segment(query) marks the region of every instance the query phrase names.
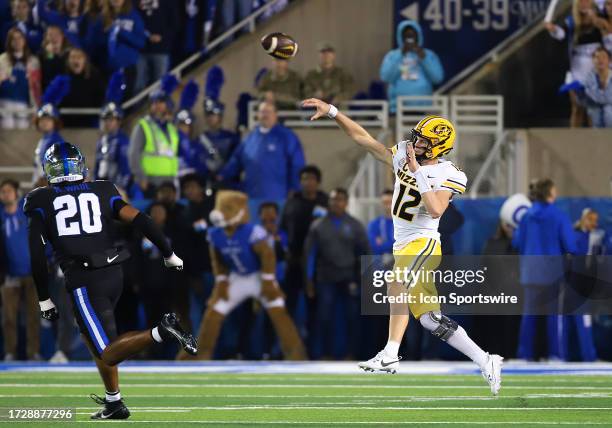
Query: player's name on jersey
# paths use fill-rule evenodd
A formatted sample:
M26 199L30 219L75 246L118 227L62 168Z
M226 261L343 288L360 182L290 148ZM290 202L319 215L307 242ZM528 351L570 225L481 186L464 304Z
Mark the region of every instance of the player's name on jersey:
M408 185L413 185L416 189L417 187L416 179L410 175L408 171L407 166L404 168L398 168L396 174L397 178L401 181Z
M455 293L451 293L448 295L434 295L419 293L412 293L407 291L396 295L387 295L381 292L372 294L374 304L444 304L458 306L469 304L491 304L495 305L502 304L518 304L518 297L515 295L507 295L504 293L493 295L478 294L474 295L462 295Z

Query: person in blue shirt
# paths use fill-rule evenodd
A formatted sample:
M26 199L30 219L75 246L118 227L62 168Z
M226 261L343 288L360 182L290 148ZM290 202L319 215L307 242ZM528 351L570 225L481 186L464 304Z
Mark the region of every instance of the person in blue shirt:
M64 0L61 4L61 9L57 11L49 8L46 0L36 0L36 13L40 20L46 25L54 25L62 28L72 46L78 47L82 47L82 34L81 27L84 17L83 13L84 5L84 0Z
M388 84L388 94L391 114L396 112L396 100L397 96L416 95L432 95L434 85L440 84L444 77L444 70L437 54L430 50L423 47L424 41L421 27L416 21L404 20L398 24L396 32L397 48L390 51L384 57L380 70L380 76L383 81Z
M40 48L43 36L42 28L33 21L31 11L31 7L28 0L15 0L12 5L12 19L9 21L0 21L5 23L0 28L0 40L4 41L10 29L16 26L26 37L28 46L31 52L37 52ZM2 45L2 50L5 48Z
M524 313L521 323L517 356L522 359L531 360L535 359L535 343L538 315L546 314L548 346L548 358L562 360L567 359L567 341L563 340L565 327L564 317L559 312L561 284L564 279L564 254L576 254L576 236L569 219L554 203L557 196L557 191L552 179L541 179L532 184L531 193L533 204L522 218L512 240L512 245L520 253L520 280L524 290Z
M250 222L249 214L247 208L248 200L247 195L241 192L224 190L217 193L214 210L210 213L210 219L214 226L208 229L208 237L212 268L215 279L215 287L205 312L199 334L197 359L211 359L224 318L247 298L257 298L269 315L278 336L285 359L300 360L305 358L304 348L293 322L286 311L284 299L277 281L275 253L268 234L262 226ZM180 353L179 360L188 356L184 353Z
M144 23L139 13L133 6L132 0L110 0L108 7L103 15L102 25L108 60L106 65L107 71L111 73L120 69L124 70L127 86L126 93L129 97L133 94L136 78L136 68L140 55L140 51L144 48L146 41ZM99 29L93 29L94 35L99 33Z
M4 341L5 362L17 359L17 346L18 314L21 307L26 313L26 351L28 360L40 360L39 349L39 332L40 328L38 300L36 289L31 275L30 258L28 239L28 221L23 211L23 201L19 199L19 184L13 180L5 180L0 185L0 199L2 206L0 213L1 230L0 237L2 241L0 250L3 256L0 260L4 277L4 282L0 288L1 292L3 307L2 325Z
M120 106L111 101L105 105L101 112L100 118L102 134L96 145L94 176L95 180L107 180L112 182L120 188L128 191L130 187L132 179L128 156L129 138L121 129L121 123L124 114Z
M381 198L381 203L384 214L370 221L367 229L369 242L373 254L378 255L393 255L393 250L394 237L393 230L393 223L391 213L391 209L393 194L393 190L387 189L383 191Z
M175 122L178 129L180 138L179 149L179 174L181 177L189 174L194 173L200 178L202 182L206 181L208 175L207 160L209 155L208 151L204 145L200 144L198 140L192 137L195 117L192 111L198 96L199 88L197 84L194 80L190 80L183 89L179 105L179 109L175 116Z
M258 109L258 117L259 125L251 132L247 136L237 148L228 162L219 173L218 179L223 180L236 178L243 172L242 188L249 197L249 209L255 219L260 204L265 201L276 202L281 208L290 192L300 190L299 172L305 163L301 142L294 132L278 123L277 108L272 103L262 102Z

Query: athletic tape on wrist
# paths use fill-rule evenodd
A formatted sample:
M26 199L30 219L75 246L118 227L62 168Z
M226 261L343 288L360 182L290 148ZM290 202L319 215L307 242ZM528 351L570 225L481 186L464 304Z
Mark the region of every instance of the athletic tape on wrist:
M46 299L48 300L40 301L39 302L39 303L41 311L47 311L54 308L55 306L51 300L52 299Z
M337 115L338 114L338 110L335 106L330 104L330 108L327 114L327 115L330 119L334 119Z
M425 172L421 169L423 168L419 168L414 174L418 187L419 193L423 194L427 192L432 191L432 189L428 181Z

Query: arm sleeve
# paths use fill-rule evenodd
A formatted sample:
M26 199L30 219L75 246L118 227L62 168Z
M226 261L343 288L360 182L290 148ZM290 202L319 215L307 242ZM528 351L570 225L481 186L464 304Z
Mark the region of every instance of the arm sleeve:
M229 179L234 178L238 176L242 170L242 163L241 161L242 151L245 143L244 142L240 144L232 154L229 160L225 166L221 170L219 174L225 179Z
M402 60L402 55L400 50L394 50L387 53L384 58L380 68L380 77L384 82L389 83L394 83L400 76L400 71L399 66Z
M63 21L62 16L60 13L48 9L45 3L45 0L38 0L36 4L37 11L39 19L49 25L60 26L63 30Z
M561 239L562 247L566 253L573 254L577 253L576 243L577 239L576 233L568 217L563 214L563 218L561 224Z
M451 191L454 195L458 195L462 194L466 191L467 187L467 176L462 172L452 165L452 170L444 177L438 181L434 185L434 191L438 191L443 190Z
M47 260L45 250L44 226L42 218L38 214L34 214L29 217L28 237L30 252L32 274L36 287L39 301L43 301L50 298L48 288L48 271Z
M132 225L136 228L150 241L160 250L164 258L168 258L173 254L173 250L165 236L158 226L154 223L150 217L141 212L132 220Z
M128 151L128 159L130 168L137 180L142 180L144 177L144 173L142 169L141 163L142 153L144 148L145 142L145 137L140 125L137 124L134 128L131 135Z
M441 83L444 78L444 70L438 56L433 51L425 49L425 58L420 62L428 78L433 84L437 84Z
M137 13L133 15L134 28L130 32L123 29L120 29L117 35L118 39L134 48L139 50L145 47L146 41L145 31L144 24L140 17Z

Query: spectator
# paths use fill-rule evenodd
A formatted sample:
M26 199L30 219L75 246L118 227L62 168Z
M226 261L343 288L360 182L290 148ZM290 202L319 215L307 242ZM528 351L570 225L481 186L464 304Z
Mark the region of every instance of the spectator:
M16 128L23 129L27 128L29 124L29 114L28 110L31 105L38 105L40 101L40 83L41 77L40 64L37 58L31 54L24 34L18 28L14 28L9 31L6 41L6 52L0 55L0 106L3 129L12 129Z
M161 87L150 94L149 114L139 120L133 129L130 140L129 153L129 160L130 168L145 197L151 197L155 194L156 186L168 181L173 182L178 176L179 161L178 157L180 136L176 127L170 120L172 103L171 95L178 83L175 77L168 75L163 80Z
M551 37L557 40L562 40L567 37L570 69L566 78L568 82L575 81L584 82L593 69L592 54L602 42L602 37L599 29L595 25L598 11L594 0L573 0L572 14L566 18L563 27L550 22L544 24ZM570 94L571 108L570 127L583 127L586 118L585 109L579 104L576 92L571 89Z
M41 28L33 22L31 11L31 6L28 0L14 0L12 3L11 13L12 11L12 20L7 22L1 21L4 25L0 31L0 40L5 41L10 29L16 27L21 30L23 34L25 34L30 52L37 52L40 48L43 34Z
M259 105L258 116L259 125L251 132L247 136L234 152L229 161L220 172L218 179L223 180L236 178L244 171L242 186L249 197L249 209L253 218L257 218L258 206L265 201L276 202L281 207L291 191L299 190L299 172L304 164L304 157L301 143L293 131L279 124L276 107L272 104L264 101Z
M385 55L380 70L380 76L383 81L388 84L388 94L391 113L396 113L396 98L400 96L415 95L427 96L433 94L433 86L441 83L444 77L444 71L441 63L436 53L423 47L424 42L420 25L416 22L411 20L405 20L399 23L396 31L397 49L392 50Z
M381 198L381 204L384 214L371 221L368 225L368 233L369 243L373 254L378 255L393 255L393 249L394 238L393 233L393 222L391 212L393 193L389 188L383 191Z
M598 279L598 257L604 254L605 231L598 228L599 214L591 208L585 208L582 212L581 218L574 224L576 235L576 255L572 263L572 269L569 278L569 287L565 290L564 301L566 312L572 312L577 308L588 308L588 300L592 295ZM566 316L565 320L573 324L576 330L580 354L580 361L597 361L597 353L594 345L593 334L593 318L591 314L582 312Z
M337 359L343 359L356 353L357 327L359 323L359 305L360 255L368 254L369 247L365 230L360 223L346 212L348 201L348 194L345 189L337 188L330 193L329 212L325 217L318 219L312 223L305 244L308 261L308 277L316 297L316 325L311 344L311 357L315 359L326 359L331 356Z
M604 46L608 52L612 52L612 0L606 0L604 3L603 12L603 16L595 16L595 24L600 30L602 37L602 42Z
M190 80L184 87L181 96L179 110L175 117L175 122L180 134L180 139L179 158L180 162L179 167L179 175L183 176L190 173L196 173L205 181L208 174L208 170L206 165L209 154L205 147L192 137L195 117L192 111L198 96L199 88L197 84L194 80Z
M107 56L107 45L104 34L103 11L107 0L85 0L84 13L84 17L82 23L82 39L83 45L92 63L100 70L104 70L106 66Z
M87 55L83 49L73 47L68 51L67 66L67 73L70 78L70 90L61 103L61 108L87 108L98 107L103 103L104 97L104 82L101 75L95 67L90 64ZM97 125L97 119L82 115L63 115L63 122L66 127L92 127Z
M60 75L55 78L49 85L42 97L42 106L37 110L35 122L38 131L42 133L42 137L39 141L36 148L34 156L34 161L35 169L33 174L32 181L37 186L42 186L47 185L43 168L44 155L49 147L54 144L64 142L58 131L61 126L59 112L57 107L61 102L64 96L68 93L70 84L68 76Z
M121 129L121 125L123 118L123 112L119 106L112 101L104 106L100 114L101 124L101 136L96 145L94 176L95 180L108 180L112 182L122 189L129 190L132 178L128 158L129 138Z
M55 77L65 72L67 54L69 46L62 29L57 26L48 26L45 32L42 44L42 48L38 56L41 64L42 76L42 90L44 91Z
M170 60L170 54L173 44L174 35L179 27L178 19L177 0L139 0L138 7L143 19L147 41L144 47L141 51L137 66L137 73L136 92L140 91L149 85L158 80L169 70Z
M185 270L190 289L194 291L199 300L191 304L205 303L205 289L210 293L214 280L211 274L211 269L207 238L206 234L209 226L209 216L214 206L214 197L206 193L200 177L195 174L187 174L181 180L182 193L188 202L183 214L183 219L186 229L186 247ZM204 306L200 305L197 313L203 313Z
M82 0L64 0L59 3L59 11L49 9L46 0L37 0L36 5L36 11L39 18L46 26L57 26L61 28L72 45L78 47L82 47L82 30L81 26L84 20L83 9L84 4Z
M286 273L286 263L288 248L288 238L286 232L279 228L279 208L277 204L273 202L265 202L260 205L258 213L259 221L268 234L271 246L274 250L276 263L276 278L280 285L284 282Z
M194 54L204 47L204 23L206 22L208 6L206 0L182 0L183 6L178 8L179 17L178 19L181 24L178 29L178 33L175 39L173 51L173 63L179 63L190 55ZM216 7L213 1L213 7Z
M4 180L0 186L0 197L3 207L0 212L1 228L0 238L3 242L1 250L3 254L2 261L2 269L4 276L4 282L1 288L2 304L2 329L4 340L5 361L16 360L17 354L18 316L20 307L24 310L26 322L26 352L28 360L40 360L39 349L39 335L40 325L38 299L36 289L31 274L27 226L28 222L23 212L23 203L18 196L19 184L12 180Z
M222 128L224 106L221 102L208 98L204 102L204 110L206 129L198 138L198 143L205 148L208 155L207 160L207 167L211 174L217 173L228 161L239 144L240 140L238 134L229 130Z
M284 109L293 110L297 108L301 99L301 94L302 80L296 71L289 69L289 61L275 58L273 61L273 70L266 70L259 80L257 87L259 98L270 104L276 104L279 109Z
M328 195L320 190L321 180L321 172L319 168L313 165L307 165L300 170L300 190L289 197L282 213L280 228L287 233L289 243L287 261L287 272L283 290L286 295L288 311L295 317L300 296L304 294L306 287L304 282L306 275L304 264L304 245L311 223L318 217L327 215Z
M534 341L538 317L535 315L546 314L548 346L548 357L552 359L567 360L567 344L564 340L564 317L559 314L559 306L560 286L564 276L563 255L569 253L573 255L576 251L576 237L568 217L554 205L557 195L556 187L551 179L542 179L534 183L531 193L535 201L522 218L511 242L521 255L520 262L520 277L524 290L524 309L519 336L518 359L534 360L535 354Z
M582 105L586 106L587 111L592 127L599 128L603 128L612 127L612 86L610 82L612 75L610 68L610 53L602 45L594 51L593 56L594 70L588 74L584 83L584 89L577 92L578 100Z
M224 0L222 3L221 15L222 27L222 32L226 31L237 23L243 20L251 14L253 2L252 0Z
M336 55L334 47L329 42L323 42L319 44L319 66L315 69L308 72L304 80L304 94L308 97L313 97L318 98L332 104L336 104L351 99L354 94L353 81L353 77L346 71L340 67L336 66Z
M103 17L103 29L105 36L108 60L106 66L108 72L114 72L122 69L125 74L127 88L125 93L129 96L133 95L137 72L137 64L139 60L140 54L146 43L146 38L144 24L140 14L132 7L132 0L109 0L104 4Z

